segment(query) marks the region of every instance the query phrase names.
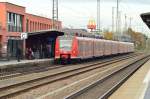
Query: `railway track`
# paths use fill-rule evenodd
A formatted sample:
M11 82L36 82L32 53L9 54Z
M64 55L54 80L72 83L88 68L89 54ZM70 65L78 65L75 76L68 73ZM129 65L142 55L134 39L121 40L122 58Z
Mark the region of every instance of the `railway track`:
M36 73L41 72L54 69L61 67L63 66L59 65L53 65L51 66L38 66L24 67L16 68L2 69L0 71L0 80L8 79L11 78L25 75L34 73L38 72Z
M150 56L146 56L141 59L139 59L133 62L123 66L120 68L106 75L100 79L96 81L95 81L92 83L77 91L65 97L65 99L108 99L109 96L115 91L133 74L146 62L150 59Z
M67 65L54 65L52 66L38 66L24 67L11 68L7 69L0 69L0 80L3 80L16 77L25 75L34 73L41 72L49 70L51 70L64 67ZM103 59L105 60L101 60L100 59L101 63L107 62L113 60L111 59ZM132 57L140 54L138 53L139 54L135 53L137 54L133 54L122 56L124 57L128 57L128 56ZM122 58L123 57L118 56L113 58L113 59L120 58L118 57ZM88 63L83 63L83 65L85 65ZM94 61L96 62L99 60ZM91 63L89 62L88 62L89 64ZM74 64L77 65L79 64ZM74 65L69 65L72 66ZM99 61L98 63L100 63ZM69 66L68 64L67 66Z
M49 70L51 70L64 67L67 65L53 65L51 66L38 66L24 67L10 68L6 69L8 68L4 69L0 69L0 80L8 79L11 78L25 75L30 74L37 72L41 72ZM122 57L126 57L130 56L130 57L138 55L139 54L129 54L131 55L126 55ZM109 60L110 59L105 59L100 61L103 63L104 62L111 61L111 59ZM115 57L113 58L115 59L121 57L119 56ZM96 63L98 61L97 59ZM85 63L82 64L85 65ZM74 65L69 65L72 66ZM88 63L90 63L89 61ZM75 65L77 65L76 63ZM69 66L68 64L67 66Z
M60 71L56 73L52 74L42 75L43 76L39 75L36 75L36 78L28 79L21 81L20 81L16 83L13 83L9 84L11 83L4 85L0 85L0 98L3 98L8 97L14 94L20 93L21 92L26 91L30 89L50 83L60 80L64 79L68 77L75 76L83 73L88 72L92 70L106 66L110 64L117 63L115 62L120 62L122 60L128 59L131 58L135 57L133 56L129 56L127 57L128 56L117 59L114 59L110 61L109 59L109 61L101 62L89 65L76 68L75 67L69 70ZM12 78L11 80L13 80Z

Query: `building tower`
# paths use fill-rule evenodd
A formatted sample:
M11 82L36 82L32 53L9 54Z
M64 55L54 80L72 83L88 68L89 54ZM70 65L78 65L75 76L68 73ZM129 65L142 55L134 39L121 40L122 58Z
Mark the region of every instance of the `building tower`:
M52 13L53 25L53 29L57 29L55 28L57 27L55 22L58 21L58 0L53 0L53 4Z

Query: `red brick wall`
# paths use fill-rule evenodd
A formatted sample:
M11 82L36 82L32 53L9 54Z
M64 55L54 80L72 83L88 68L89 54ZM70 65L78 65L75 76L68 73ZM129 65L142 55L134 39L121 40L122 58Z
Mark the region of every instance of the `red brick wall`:
M46 30L51 28L52 24L52 20L45 18L37 16L30 14L26 14L26 18L29 22L28 21L28 26L29 32L32 32L42 30Z
M0 48L0 52L1 50L2 52L6 49L3 47L6 47L7 41L6 43L7 37L7 31L6 33L7 27L6 29L7 23L6 24L7 20L6 15L7 15L6 10L6 4L4 3L0 3L0 21L1 25L0 36L1 42L0 43L2 44L2 48Z
M52 29L52 20L47 18L42 17L30 14L26 14L26 20L27 18L29 22L28 26L29 32L32 32L42 30ZM57 29L61 29L62 28L61 23L60 21L56 22L57 26L58 25Z
M10 12L17 13L18 14L25 15L25 7L19 6L14 4L8 3L6 3L6 10Z

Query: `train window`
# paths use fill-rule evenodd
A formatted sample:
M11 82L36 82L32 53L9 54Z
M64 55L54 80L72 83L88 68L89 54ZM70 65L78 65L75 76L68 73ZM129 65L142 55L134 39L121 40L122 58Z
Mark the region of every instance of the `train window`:
M60 48L61 50L70 51L72 47L72 40L68 40L60 39Z

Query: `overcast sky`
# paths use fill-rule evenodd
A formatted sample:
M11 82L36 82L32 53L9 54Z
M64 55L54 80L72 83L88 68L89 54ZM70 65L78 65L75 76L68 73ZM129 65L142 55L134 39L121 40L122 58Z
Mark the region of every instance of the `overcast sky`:
M92 18L96 20L96 8L97 10L96 4L97 6L96 1L98 0L59 0L59 21L60 19L63 23L63 27L83 28L86 28L87 24L89 19ZM119 8L121 12L122 18L122 28L124 25L124 15L126 14L128 18L128 26L130 17L132 17L132 27L137 31L143 32L146 33L150 32L150 31L147 27L143 22L140 17L140 15L141 13L150 12L150 0L120 0L120 4ZM48 17L52 18L52 0L0 0L1 1L6 1L21 5L26 7L27 12ZM112 20L112 7L116 7L116 0L101 0L101 24L102 28L107 28L111 30Z

